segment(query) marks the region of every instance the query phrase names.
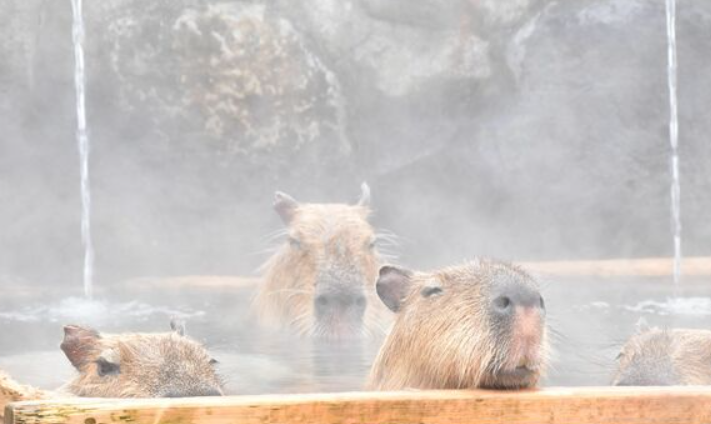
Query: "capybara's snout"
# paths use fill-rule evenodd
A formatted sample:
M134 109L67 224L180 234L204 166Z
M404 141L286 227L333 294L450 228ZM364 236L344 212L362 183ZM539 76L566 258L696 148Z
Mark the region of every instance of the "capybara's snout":
M545 312L545 304L543 298L537 289L528 285L522 284L516 281L506 281L495 287L490 298L489 312L494 320L498 319L509 320L516 319L518 315L527 314L533 312L542 316Z
M314 305L316 316L318 320L329 319L344 319L350 321L359 322L361 321L367 305L366 297L364 293L351 291L329 291L318 294L315 298Z

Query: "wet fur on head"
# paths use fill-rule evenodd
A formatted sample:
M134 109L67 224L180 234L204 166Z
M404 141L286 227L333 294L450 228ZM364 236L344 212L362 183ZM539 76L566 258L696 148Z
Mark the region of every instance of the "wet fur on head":
M84 397L115 397L119 398L172 397L222 395L222 384L214 368L215 362L201 344L177 332L148 334L144 333L134 333L114 335L103 335L91 329L77 326L66 326L65 337L61 347L79 373L75 379L62 387L61 391Z
M408 388L427 389L457 389L482 387L501 388L533 387L546 368L547 358L547 346L545 323L541 329L540 346L535 357L525 357L521 347L511 343L511 337L492 322L487 311L490 287L494 278L512 279L537 289L537 284L527 273L512 265L490 260L476 260L465 264L430 273L414 273L384 268L380 277L399 277L392 272L401 272L408 289L391 288L390 293L402 292L400 301L393 301L397 313L392 331L382 347L373 365L367 386L370 390L399 390ZM510 378L500 375L499 371L513 369L525 358L537 371L525 380Z
M275 329L288 329L302 336L312 336L338 339L343 334L336 334L327 323L320 323L316 321L314 303L317 283L320 275L327 274L334 280L342 280L363 286L367 301L362 326L345 330L355 336L370 335L383 332L392 316L379 300L375 292L375 284L378 269L382 260L376 242L379 238L368 221L371 211L369 207L370 190L364 185L361 199L356 205L336 204L300 204L284 193L276 193L274 208L288 227L284 234L284 242L262 267L263 279L258 289L253 305L261 323L267 327Z

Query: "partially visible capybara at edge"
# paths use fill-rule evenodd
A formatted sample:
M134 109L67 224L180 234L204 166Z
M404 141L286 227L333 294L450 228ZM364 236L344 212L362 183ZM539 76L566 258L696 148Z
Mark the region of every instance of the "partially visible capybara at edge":
M113 335L103 335L92 329L72 325L64 327L65 336L61 348L79 373L75 379L60 388L60 392L86 397L105 397L128 398L163 397L218 396L222 395L222 384L215 370L216 362L201 344L185 336L183 326L173 325L174 331L166 333L132 333Z
M222 396L222 383L214 368L216 363L201 344L185 336L182 324L173 322L173 332L152 334L146 333L132 333L112 335L103 335L92 329L73 325L64 326L64 339L60 347L79 373L77 377L54 392L46 391L17 383L0 370L0 423L5 406L10 402L46 399L67 396L127 398L164 397Z
M377 291L383 302L396 313L395 322L373 365L367 386L371 390L495 388L499 390L534 387L546 369L548 349L545 320L545 306L536 281L520 268L498 261L481 259L429 273L413 272L389 266L381 268L377 285Z
M7 374L0 370L0 423L2 423L4 418L4 410L6 405L13 402L31 400L36 400L48 398L52 395L51 394L43 390L20 384L16 382L9 376Z
M711 385L711 331L705 330L649 328L642 324L637 333L629 339L622 349L618 357L618 366L613 379L613 385L620 386L659 386L682 385Z
M264 278L261 282L253 305L261 323L274 329L287 329L301 335L331 340L352 339L384 332L393 315L378 300L375 290L375 283L381 262L381 255L378 250L376 233L368 221L370 213L370 189L363 183L360 201L356 205L336 204L301 204L285 193L276 192L274 208L288 228L285 241L263 267Z

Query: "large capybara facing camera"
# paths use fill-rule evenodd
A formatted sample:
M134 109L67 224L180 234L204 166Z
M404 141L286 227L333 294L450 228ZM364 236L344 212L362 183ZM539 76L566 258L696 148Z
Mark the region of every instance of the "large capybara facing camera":
M285 241L264 266L264 277L259 287L254 304L261 323L268 327L291 331L299 335L331 340L353 339L384 332L391 319L391 314L378 299L375 289L375 283L382 258L377 245L378 236L368 221L370 213L370 189L363 183L361 198L356 205L336 204L301 204L286 194L278 192L275 198L274 208L287 226Z
M631 337L624 346L618 356L618 365L613 380L613 385L622 386L659 386L682 385L711 385L711 331L706 330L649 328L645 323L639 323L636 334Z
M92 329L73 325L63 327L65 334L61 348L69 360L79 373L75 379L62 387L60 391L83 397L105 397L128 398L165 397L218 396L222 395L222 384L215 370L215 361L201 344L185 336L183 327L174 325L174 331L166 333L134 333L111 335L101 334Z
M372 368L367 388L373 390L492 388L501 389L527 388L535 386L546 368L548 350L545 320L545 305L536 281L519 267L492 260L476 260L465 264L428 273L414 272L386 265L379 272L377 291L381 299L396 315L394 326L381 349Z

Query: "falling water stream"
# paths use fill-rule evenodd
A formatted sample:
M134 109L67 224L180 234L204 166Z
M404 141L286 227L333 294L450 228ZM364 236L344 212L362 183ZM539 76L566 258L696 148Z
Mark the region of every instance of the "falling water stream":
M85 91L85 76L84 47L85 33L83 15L82 0L72 0L73 20L73 39L75 59L75 75L74 73L76 96L77 130L77 139L80 158L81 190L82 213L81 220L81 231L84 250L83 283L85 297L91 299L93 295L93 269L94 255L91 231L91 200L89 178L89 141L86 118Z
M676 0L666 0L666 14L668 46L668 83L670 107L670 114L669 129L671 149L671 172L672 176L671 193L671 204L674 251L673 280L676 286L680 282L682 257L681 244L680 192L678 144L678 116L677 93L677 62L676 39Z

